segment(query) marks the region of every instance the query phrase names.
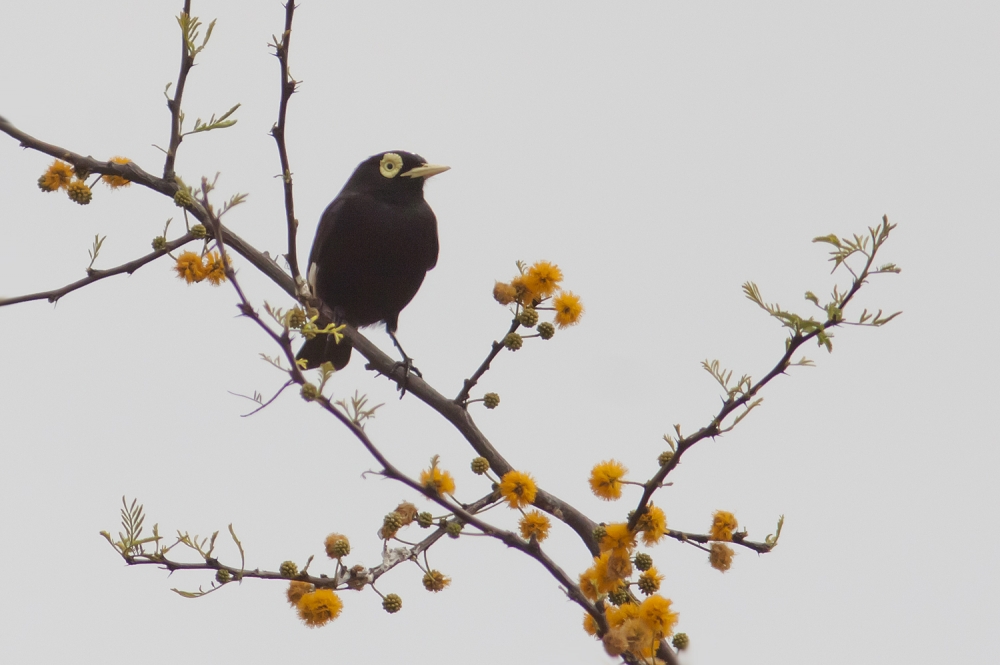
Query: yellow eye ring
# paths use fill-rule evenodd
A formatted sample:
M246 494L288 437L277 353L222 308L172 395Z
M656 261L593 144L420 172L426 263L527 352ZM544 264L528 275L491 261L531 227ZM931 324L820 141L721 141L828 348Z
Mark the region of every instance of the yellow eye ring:
M403 164L403 160L398 154L392 153L387 153L382 156L380 163L380 174L387 178L393 178L401 171Z

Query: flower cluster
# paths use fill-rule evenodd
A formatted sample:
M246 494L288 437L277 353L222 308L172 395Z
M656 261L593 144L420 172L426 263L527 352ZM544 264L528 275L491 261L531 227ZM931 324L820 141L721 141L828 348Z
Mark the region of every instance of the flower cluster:
M179 278L183 279L188 283L207 281L216 287L227 279L222 259L218 252L213 251L202 254L186 250L177 257L174 268Z
M544 339L549 339L553 336L556 326L564 328L578 323L584 311L580 298L572 292L563 290L560 285L564 275L557 265L546 261L539 261L530 266L517 262L519 273L508 282L495 282L493 290L493 298L502 305L515 305L515 315L519 324L526 328L534 328L537 324L538 336ZM538 309L554 311L553 323L545 322L539 323ZM505 346L513 350L519 349L521 344L505 340Z
M68 197L73 201L81 205L88 205L92 199L92 193L91 186L86 183L85 179L88 175L88 171L80 167L56 159L38 179L37 184L40 190L44 192L66 191ZM128 186L130 181L119 176L111 175L103 175L100 180L113 189ZM113 157L110 161L119 164L126 164L132 161L124 157Z
M608 654L616 657L626 653L645 662L650 662L656 652L660 639L671 636L678 619L678 613L671 611L672 601L659 595L652 595L639 604L629 602L618 606L610 606L606 608L606 616L610 630L601 639ZM590 613L584 616L584 630L592 635L597 635L597 627Z

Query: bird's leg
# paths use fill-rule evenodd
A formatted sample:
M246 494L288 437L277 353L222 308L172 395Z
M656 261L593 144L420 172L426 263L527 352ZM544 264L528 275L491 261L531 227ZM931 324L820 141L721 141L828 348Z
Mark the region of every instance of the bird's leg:
M422 378L422 373L413 364L412 359L405 352L398 341L393 331L386 329L387 332L402 357L402 361L396 363L395 367L401 367L405 370L403 380L400 385L401 397L405 395L407 380L411 372L417 376Z

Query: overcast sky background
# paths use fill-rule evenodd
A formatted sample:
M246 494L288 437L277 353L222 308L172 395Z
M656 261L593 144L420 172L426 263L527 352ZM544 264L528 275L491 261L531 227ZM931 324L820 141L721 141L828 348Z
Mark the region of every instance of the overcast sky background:
M833 354L809 347L817 368L793 370L766 389L764 405L731 434L693 448L658 498L673 528L704 532L715 509L730 509L758 540L787 515L780 547L763 558L741 550L725 576L710 568L705 553L671 540L651 552L693 644L685 663L987 663L995 660L998 581L996 383L1000 9L995 2L510 3L426 2L332 3L302 1L292 40L292 71L303 83L289 113L288 141L301 223L299 254L307 257L317 219L359 161L381 150L405 149L454 167L426 188L441 229L441 260L400 320L400 339L434 387L454 395L510 320L489 295L494 279L511 277L516 259L556 261L588 309L580 326L500 357L479 387L503 397L497 411L473 407L479 425L513 464L598 520L621 520L639 495L608 505L591 496L585 479L594 463L614 456L646 480L674 422L690 433L710 420L721 392L698 363L715 357L737 374L765 375L783 351L784 332L740 293L741 282L755 279L767 299L808 314L803 291L825 295L838 282L815 235L862 232L886 214L898 225L884 253L903 274L872 279L856 306L905 312L885 329L838 329ZM487 538L442 542L430 551L431 563L455 579L444 594L424 593L416 567L400 567L377 585L404 598L403 612L389 617L373 593L343 592L344 614L327 628L307 630L283 601L284 585L250 580L197 601L169 591L208 585L211 575L125 567L97 532L117 529L120 496L137 497L166 536L180 529L206 535L234 523L253 569L320 554L327 532L347 533L354 547L349 563L377 564L381 517L412 492L361 473L375 465L343 428L292 393L253 418L239 418L252 404L227 393L271 392L283 377L257 357L275 350L253 324L237 318L231 288L183 284L162 261L63 298L0 309L0 662L89 662L125 656L145 662L612 662L580 628L581 614L537 563ZM126 155L150 172L161 172L169 125L162 91L178 70L178 2L6 3L0 55L0 114L36 137L97 158ZM278 69L265 44L283 25L279 2L203 2L192 13L219 23L189 80L184 104L190 122L242 103L235 128L187 138L176 166L188 183L220 171L219 196L250 194L226 223L263 251L286 251L277 153L268 132L277 114ZM110 267L142 255L177 210L169 200L135 186L115 193L99 186L87 208L35 187L50 160L0 135L0 295L51 289L83 277L94 234L108 235L97 266ZM336 398L360 391L385 404L367 431L398 466L416 475L434 453L456 477L461 500L489 491L467 468L474 453L440 417L365 371L358 355L331 384ZM569 530L557 525L547 549L574 576L589 565L588 554ZM288 306L288 299L237 258L243 285L255 303ZM236 549L220 535L221 558L238 564ZM513 527L513 515L499 508L490 518ZM382 330L370 337L391 350Z

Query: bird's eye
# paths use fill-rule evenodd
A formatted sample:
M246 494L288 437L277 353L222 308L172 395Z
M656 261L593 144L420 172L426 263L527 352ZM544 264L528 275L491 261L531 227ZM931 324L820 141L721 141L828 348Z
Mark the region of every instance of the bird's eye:
M393 178L398 174L402 166L403 162L402 158L398 154L392 153L386 153L382 158L380 162L380 173L387 178Z

